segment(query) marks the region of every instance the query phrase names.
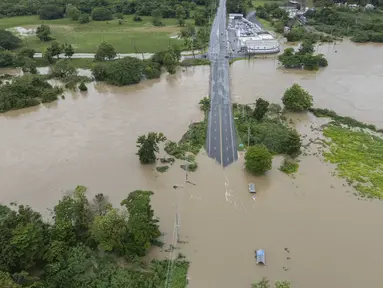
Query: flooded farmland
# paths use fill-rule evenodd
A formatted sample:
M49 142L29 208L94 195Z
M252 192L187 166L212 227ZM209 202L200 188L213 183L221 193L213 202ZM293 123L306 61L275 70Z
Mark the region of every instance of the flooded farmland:
M0 143L0 161L1 203L13 201L28 204L45 213L51 208L64 193L79 184L87 186L92 194L105 193L115 205L132 190L145 189L154 191L153 203L156 215L160 217L161 230L165 233L164 241L169 244L172 237L175 210L178 202L180 215L180 250L191 262L189 273L189 288L250 287L251 283L266 276L271 280L291 280L294 288L307 288L338 287L342 288L379 287L383 280L380 270L383 265L382 249L383 233L379 228L383 215L382 202L358 200L344 180L332 176L333 167L315 155L316 145L311 146L306 155L300 157L300 167L295 179L278 171L280 157L275 157L273 169L262 177L251 176L243 170L243 154L238 161L224 170L202 152L197 157L199 168L188 176L191 184L184 184L184 172L176 162L167 173L158 173L153 166L141 166L137 158L135 141L138 135L152 131L163 132L169 139L178 140L186 130L189 123L203 118L197 102L207 94L209 82L209 67L191 67L172 76L164 75L159 79L121 88L95 83L89 84L87 93L67 92L65 99L46 105L0 114L0 129L2 137ZM230 69L233 102L248 103L261 96L270 101L279 103L284 90L296 82L313 94L315 106L332 109L339 113L383 127L381 84L383 77L383 46L349 44L345 41L336 45L323 45L318 48L329 60L329 67L316 73L276 69L277 61L273 58L234 62ZM310 126L318 127L323 122L310 115L292 115L298 131L307 139L317 137ZM261 267L255 265L254 253L255 249L265 249L267 266ZM259 193L255 200L247 191L248 182L256 183ZM160 257L168 256L163 252L153 252ZM181 189L174 190L172 185L184 185Z

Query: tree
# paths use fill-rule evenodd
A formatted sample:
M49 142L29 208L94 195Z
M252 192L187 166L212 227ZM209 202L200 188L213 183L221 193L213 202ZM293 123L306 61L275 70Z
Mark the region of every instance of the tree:
M286 109L299 112L300 111L305 111L312 107L313 105L313 99L311 95L305 90L300 86L297 84L293 84L292 87L288 88L285 92L282 98L282 101L286 108Z
M89 246L93 247L93 240L91 239L89 229L93 220L93 215L90 208L89 202L85 195L87 188L83 186L77 186L75 190L73 191L73 195L69 196L64 196L54 208L55 218L55 223L71 223L74 232L76 237L76 242L81 242Z
M45 4L47 5L42 5L39 10L39 16L41 20L48 20L59 19L64 17L64 13L63 9L59 6L54 4Z
M303 55L307 54L311 54L314 53L314 47L312 41L308 40L304 40L302 43L300 48L298 52L296 53Z
M36 30L36 35L40 40L45 42L48 41L52 40L50 28L48 25L43 24L39 26L38 26Z
M183 6L178 4L178 5L175 6L175 10L177 20L184 19L186 18L186 14L185 10Z
M146 135L142 135L138 137L137 142L137 146L139 149L136 155L138 155L141 163L144 164L148 164L153 163L156 161L156 157L155 153L160 151L159 150L158 143L162 142L166 140L166 137L161 133L160 133L151 132Z
M110 44L106 42L102 42L98 47L95 54L95 60L98 61L103 61L107 59L110 60L115 58L116 57L116 53L114 47Z
M0 29L0 49L11 50L19 47L22 43L21 39L15 36L10 32L3 29Z
M300 153L301 145L301 140L300 136L296 130L294 129L290 129L290 133L289 133L285 143L285 153L294 156L298 155Z
M90 22L89 17L89 15L87 14L81 14L78 21L79 21L80 24L85 24Z
M113 15L111 11L108 9L104 7L97 7L93 9L91 13L92 20L97 21L102 21L111 20L113 19Z
M79 20L81 13L79 9L71 4L67 4L65 11L65 15L66 17L71 19L71 20L75 21Z
M265 277L263 277L261 281L258 282L251 285L251 288L270 288L271 286L269 280ZM275 284L275 288L289 288L291 287L291 283L287 281L276 281Z
M158 220L154 218L154 212L150 204L150 198L154 193L151 191L147 191L137 190L132 192L131 192L127 198L121 202L121 205L126 207L129 215L127 226L130 234L130 241L129 250L136 255L141 256L145 255L145 252L149 249L151 245L161 234L159 230Z
M266 147L266 146L262 144L260 145L250 146L246 152L245 157L245 166L248 171L254 174L262 174L271 169L272 165L272 155Z
M106 81L113 85L121 86L139 83L142 78L143 65L142 61L134 57L125 57L109 64L106 68Z
M181 51L178 46L174 45L173 44L165 54L163 59L164 65L166 69L170 74L174 74L176 72L176 68L180 60L181 56Z
M51 54L54 58L55 55L59 60L60 56L60 55L63 51L63 46L58 43L59 42L54 41L48 49L50 50Z
M19 53L19 56L31 58L29 59L33 59L36 52L34 49L25 47L21 49Z
M12 53L8 51L0 51L0 67L8 67L13 65L14 61L14 57Z
M67 58L71 58L73 56L74 52L73 46L70 44L64 44L63 47L64 53Z
M256 120L260 121L265 117L263 116L267 113L269 105L269 102L261 98L258 98L256 101L256 106L253 112L253 115Z
M127 242L129 236L128 227L128 215L125 214L114 208L110 208L105 215L96 216L92 224L91 233L94 238L100 246L100 247L106 251L113 251L121 255L124 255L126 250Z

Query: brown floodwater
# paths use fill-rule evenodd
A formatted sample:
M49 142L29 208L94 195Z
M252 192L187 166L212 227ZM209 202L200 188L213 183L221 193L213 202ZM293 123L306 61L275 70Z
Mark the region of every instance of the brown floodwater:
M300 157L300 170L294 178L279 172L280 156L274 159L273 169L261 177L251 176L243 170L243 154L238 161L224 170L202 151L197 158L199 169L189 175L190 184L185 184L185 173L176 162L167 173L159 174L153 166L141 166L135 153L137 135L151 131L162 131L169 139L178 140L191 122L202 118L197 102L207 94L209 82L209 67L191 67L172 76L164 75L159 79L121 88L113 87L98 83L89 84L87 93L67 93L65 99L51 104L0 114L0 164L1 202L5 204L14 201L31 205L46 214L64 193L79 184L89 187L89 194L105 193L116 206L133 189L146 189L154 191L153 204L168 246L171 242L176 208L179 203L180 227L180 240L185 243L176 246L191 262L189 277L191 288L236 287L248 288L252 282L266 276L272 280L291 280L294 288L312 288L335 287L343 288L380 287L383 277L380 269L383 265L382 249L383 233L380 228L383 215L382 202L360 200L343 180L333 176L333 166L323 162L314 143ZM314 95L315 106L330 108L343 115L353 116L361 120L383 126L381 87L383 72L383 59L382 46L358 45L344 43L319 47L329 60L329 67L316 73L297 71L289 72L278 69L274 58L239 61L230 66L232 99L241 103L253 102L260 96L279 103L284 90L296 81ZM289 115L306 142L322 135L314 129L324 123L307 114ZM255 264L254 253L255 249L265 249L267 266L261 267ZM247 191L248 182L255 182L259 192L254 199ZM164 257L169 253L154 251L153 256ZM183 185L183 188L173 189L172 185Z

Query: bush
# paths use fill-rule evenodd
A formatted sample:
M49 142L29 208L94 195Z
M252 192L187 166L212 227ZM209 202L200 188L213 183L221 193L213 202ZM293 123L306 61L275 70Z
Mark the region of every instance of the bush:
M9 110L25 108L31 106L37 105L42 102L42 103L49 102L56 100L58 95L62 93L61 89L57 87L53 87L48 83L42 80L36 76L26 75L21 77L17 77L10 83L4 85L0 87L0 112L5 112Z
M113 19L113 15L111 11L109 9L102 7L96 7L98 8L94 8L91 13L91 16L94 21L100 21L111 20Z
M293 111L305 111L309 109L313 106L313 99L311 95L305 90L300 86L297 84L293 84L292 87L287 89L284 94L282 98L282 101L286 108L287 109Z
M9 67L13 65L14 61L14 57L12 53L7 51L0 51L0 67Z
M107 77L107 65L103 63L99 63L95 65L94 65L91 70L92 70L92 74L96 81L105 81Z
M251 132L250 145L258 144L262 144L266 146L271 153L278 154L288 154L294 156L299 154L301 146L301 142L299 134L295 130L290 128L278 121L265 121L267 122L258 123L252 126Z
M141 22L142 20L142 18L136 15L133 17L133 21L137 22Z
M56 5L52 4L45 4L47 5L42 5L39 10L39 15L40 19L45 20L59 19L64 17L64 9Z
M141 79L142 75L143 66L142 61L136 58L132 57L127 57L117 60L109 64L107 70L107 76L106 80L109 84L120 86L134 84L139 83Z
M254 174L262 174L271 169L272 165L272 155L264 145L256 145L248 148L245 155L245 166L248 171Z
M84 82L81 82L79 86L78 87L80 91L87 91L88 90L87 87Z
M280 168L278 169L287 174L292 174L297 172L298 170L299 164L294 161L291 159L285 157L283 162Z
M60 59L62 60L57 61L57 63L51 67L51 73L53 77L63 79L77 75L77 71L75 67L73 66L69 60L65 59Z
M89 15L87 14L81 14L78 21L80 24L85 24L90 22Z
M153 62L150 58L149 60L144 60L143 63L143 74L145 75L146 79L152 79L159 78L161 74L161 67L157 62Z
M2 48L7 50L11 50L19 47L22 43L21 39L15 36L10 32L3 29L1 29L0 32L0 49Z
M27 48L25 47L24 49L23 47L19 53L19 56L31 58L29 59L33 59L34 55L36 52L35 50L31 48Z

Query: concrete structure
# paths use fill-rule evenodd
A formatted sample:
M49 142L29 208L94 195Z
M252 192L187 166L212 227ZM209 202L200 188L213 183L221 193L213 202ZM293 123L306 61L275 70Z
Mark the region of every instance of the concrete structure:
M280 51L280 47L279 43L271 34L266 31L260 26L255 23L251 22L244 18L242 14L229 14L229 21L228 30L231 37L229 36L231 44L229 45L233 46L232 53L241 53L258 54L277 53Z
M208 127L206 141L206 150L209 156L225 167L234 162L238 159L235 129L230 96L229 83L229 56L228 52L229 48L226 27L226 0L220 0L219 6L212 26L208 56L211 62L210 89L210 109L208 117Z

